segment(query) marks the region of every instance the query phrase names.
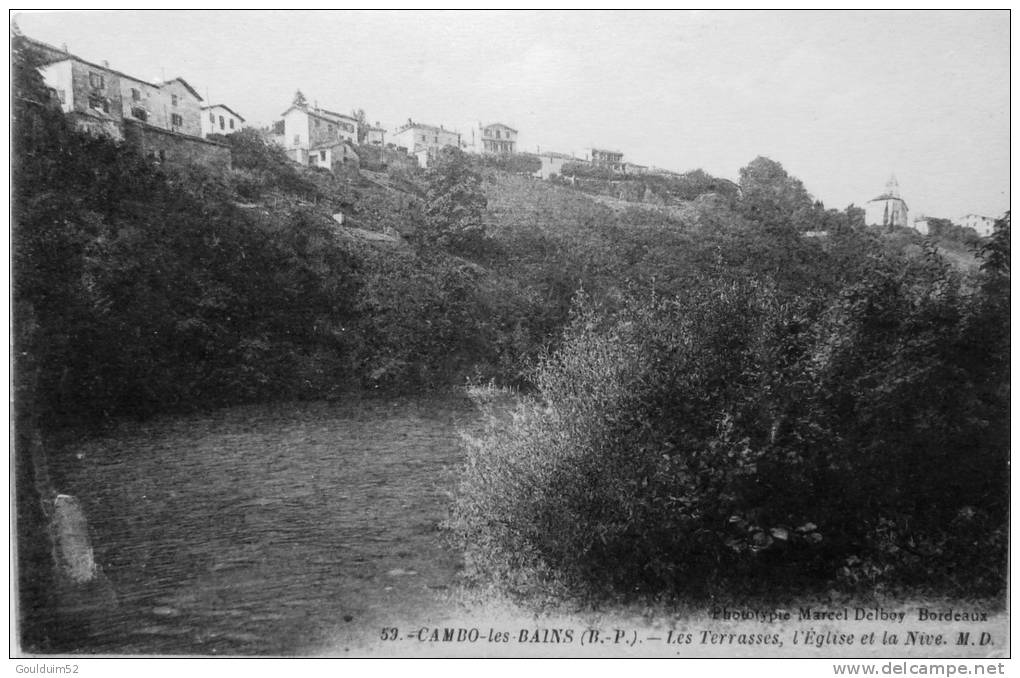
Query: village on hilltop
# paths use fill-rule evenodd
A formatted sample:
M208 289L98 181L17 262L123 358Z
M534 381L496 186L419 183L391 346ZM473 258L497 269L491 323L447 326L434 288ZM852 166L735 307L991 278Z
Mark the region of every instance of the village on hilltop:
M247 128L246 118L224 103L210 104L182 76L155 83L112 69L108 63L89 62L71 53L66 46L58 47L21 35L42 57L41 76L62 109L78 128L133 145L144 155L158 162L191 162L227 168L231 163L230 148L214 138ZM380 123L322 108L314 100L311 104L299 90L279 120L262 132L297 164L330 169L358 163L360 149L371 147L395 161L410 161L426 169L444 147L454 147L473 154L518 155L518 130L500 122L481 124L468 135L442 125L428 124L410 119L388 132ZM532 153L542 164L533 176L544 180L563 175L564 165L586 165L620 175L678 175L674 171L626 162L621 151L593 147L585 149L582 156L548 151ZM910 227L927 236L933 219L922 214L910 221L907 204L902 197L895 177L891 177L884 192L865 203L865 220L869 226ZM995 219L970 212L953 220L958 226L974 229L981 238L992 234Z

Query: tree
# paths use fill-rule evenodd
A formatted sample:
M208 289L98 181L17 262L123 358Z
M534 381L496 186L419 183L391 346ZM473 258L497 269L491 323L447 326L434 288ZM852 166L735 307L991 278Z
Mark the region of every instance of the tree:
M357 141L359 145L364 143L367 137L368 127L367 118L364 109L353 109L351 115L357 120Z
M740 171L740 183L741 193L740 208L745 217L760 224L768 229L773 229L793 226L795 221L804 222L805 212L812 209L814 201L800 180L789 175L780 163L760 155Z
M429 168L426 176L427 184L425 214L425 221L420 237L422 244L435 246L452 251L466 251L475 249L485 239L485 230L482 217L487 205L480 174L473 168L467 155L458 148L448 146L440 150Z

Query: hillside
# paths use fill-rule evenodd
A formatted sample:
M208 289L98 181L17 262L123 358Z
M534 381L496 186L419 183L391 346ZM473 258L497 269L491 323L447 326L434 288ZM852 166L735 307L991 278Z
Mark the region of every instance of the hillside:
M99 534L116 544L118 511L103 513L103 492L129 497L133 472L160 486L159 469L177 473L182 493L158 497L147 490L138 500L164 502L153 514L137 509L152 532L129 533L124 549L136 549L178 588L180 573L202 578L207 564L218 569L199 586L220 595L224 571L251 553L230 536L241 531L208 533L226 544L227 562L200 549L153 548L160 533L180 539L172 525L216 523L210 510L253 529L285 527L257 506L286 505L285 523L315 524L313 505L294 504L287 480L364 485L352 501L398 507L414 488L385 476L412 471L415 451L392 437L379 449L372 441L401 421L416 421L434 463L461 464L459 477L428 496L435 511L448 510L446 542L465 563L464 581L529 600L711 600L723 593L767 597L886 590L945 596L996 596L1004 589L1009 460L1009 216L1000 221L979 260L953 244L865 226L861 211L827 209L776 161L760 156L741 169L739 191L697 172L620 193L620 182L567 185L530 178L500 168L510 161L470 155L450 146L431 158L427 170L378 162L365 169L338 163L330 170L297 165L252 129L221 137L233 166L210 167L158 160L107 137L83 132L48 102L40 78L29 62L16 62L12 241L19 542L37 544L57 494L69 486L108 521ZM250 440L266 439L270 455L224 445L226 465L198 463L216 452L202 444L157 447L80 444L121 429L126 422L165 419L185 425L239 407L226 436L294 401L318 401L288 417L330 420L326 431L314 422L283 428L300 437L270 440L256 427ZM464 404L429 421L382 413L381 404L329 413L370 393L406 407L465 387L477 398L484 422ZM48 548L19 551L25 610L45 609ZM215 605L162 592L131 619L188 609L204 617ZM240 499L256 508L233 513L216 503L217 483L242 479ZM277 487L265 497L251 497L259 475L245 463L278 465ZM228 625L212 624L234 640L210 646L249 651L266 641ZM301 530L284 534L318 559L331 548L330 528L304 542ZM267 544L271 577L288 591L287 554ZM335 458L333 442L351 439L360 417L371 417L350 455ZM472 433L454 450L444 418L471 422ZM425 552L440 512L407 533ZM386 553L383 577L410 577L399 563L414 554ZM154 624L155 635L193 632L190 619ZM181 497L203 497L189 524L177 520ZM338 525L361 547L370 520ZM94 494L85 471L113 479ZM110 561L111 570L131 578L134 563ZM513 400L513 417L488 405ZM266 580L248 571L255 594Z

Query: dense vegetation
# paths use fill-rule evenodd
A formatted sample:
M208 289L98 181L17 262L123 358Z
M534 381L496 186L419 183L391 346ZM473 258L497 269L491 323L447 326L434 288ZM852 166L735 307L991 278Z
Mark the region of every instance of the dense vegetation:
M87 430L117 418L278 399L335 398L362 388L423 389L463 384L466 379L520 387L527 395L512 422L494 413L486 433L473 442L453 521L477 573L513 588L596 593L710 591L719 586L920 586L951 594L995 593L1003 587L1008 466L1008 214L980 254L981 270L971 273L948 265L931 243L913 233L868 230L858 209L827 210L775 161L760 157L741 170L740 187L698 171L675 177L641 177L632 207L613 210L576 189L528 177L535 159L478 160L448 148L426 172L399 167L342 176L296 166L254 131L228 135L235 165L229 172L155 164L121 145L77 132L51 103L30 55L16 44L13 227L18 428ZM330 218L339 211L354 225L404 236L388 244L365 240Z
M787 291L774 277L750 273L737 279L706 272L682 294L664 297L638 289L610 308L593 299L579 299L562 348L547 358L536 372L539 395L519 408L511 424L494 415L486 432L472 443L456 521L478 572L513 589L598 593L669 592L689 594L804 592L834 586L851 590L895 587L955 594L995 594L1004 586L1008 506L1008 332L1003 261L1009 222L1004 220L979 281L965 282L936 257L909 259L874 251L862 265L841 268L839 284ZM824 255L818 266L839 267L838 259Z

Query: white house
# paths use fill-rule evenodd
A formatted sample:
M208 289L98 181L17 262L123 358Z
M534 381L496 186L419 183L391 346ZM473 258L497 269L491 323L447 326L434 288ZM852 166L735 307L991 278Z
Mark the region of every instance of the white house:
M201 108L201 129L203 137L207 137L211 134L219 134L226 135L240 130L244 125L245 119L224 104L209 105Z
M483 126L479 122L479 139L480 145L476 147L476 151L483 153L504 155L517 153L517 143L518 131L502 123L495 123Z
M461 148L461 136L458 132L447 129L443 126L437 126L414 122L409 119L407 123L397 128L390 136L390 142L399 147L405 148L409 154L418 157L420 165L424 157L428 158L440 149L449 146Z
M381 127L377 121L374 125L368 126L366 127L365 142L366 144L380 147L385 145L385 128Z
M972 213L969 213L957 219L960 226L974 229L980 237L987 237L993 234L995 220L989 217Z
M288 156L297 162L305 164L310 160L309 152L312 148L324 143L344 140L353 143L357 142L358 124L355 118L302 103L295 103L282 114L284 126L283 146Z
M585 162L585 161L566 154L554 152L547 152L538 154L541 164L541 168L534 173L534 176L547 180L553 175L562 175L562 169L564 165L572 163Z
M324 141L314 145L308 149L308 157L307 162L309 166L320 167L332 170L335 164L341 164L359 160L359 158L351 143L345 140L335 140L333 141Z

